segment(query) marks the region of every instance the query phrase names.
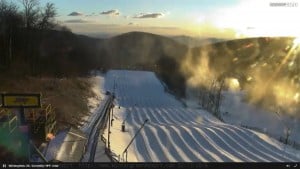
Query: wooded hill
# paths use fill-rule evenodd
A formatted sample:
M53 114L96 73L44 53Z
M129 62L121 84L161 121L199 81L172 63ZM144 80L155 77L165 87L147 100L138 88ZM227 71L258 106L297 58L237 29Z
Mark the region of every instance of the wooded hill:
M63 77L68 76L79 76L86 75L90 70L97 69L101 70L116 69L129 69L148 70L153 71L166 82L169 87L181 96L184 96L186 80L195 74L192 72L182 70L182 64L188 57L192 57L190 67L196 67L203 56L203 51L207 51L205 57L209 58L209 66L212 71L216 72L216 77L226 76L237 77L243 85L253 69L256 65L266 74L270 73L281 63L282 59L287 54L293 43L293 38L256 38L240 39L216 43L194 48L189 48L166 37L142 32L132 32L124 34L108 39L96 39L81 35L76 35L69 31L64 31L28 29L17 29L12 37L11 44L5 43L5 36L0 36L2 42L0 46L1 56L1 71L13 75L22 76L26 75ZM294 66L285 65L278 73L277 78L279 79L287 76L295 80L299 80L299 59L299 53L293 57Z

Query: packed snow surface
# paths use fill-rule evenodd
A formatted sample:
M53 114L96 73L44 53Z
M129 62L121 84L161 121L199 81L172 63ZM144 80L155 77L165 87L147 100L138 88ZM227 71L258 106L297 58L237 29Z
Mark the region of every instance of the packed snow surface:
M245 91L222 91L223 98L221 108L222 116L225 122L232 124L239 125L254 127L265 133L267 133L275 138L279 138L280 137L285 138L286 136L287 128L290 128L291 132L290 131L289 141L293 142L294 141L300 142L300 118L296 116L293 116L286 114L271 112L250 104L244 101L246 93Z
M120 160L124 162L123 152L130 141L146 119L149 120L128 149L128 161L149 162L196 162L200 161L207 162L226 162L230 161L237 162L254 162L296 161L300 161L300 151L295 150L265 135L251 130L221 122L209 113L203 110L190 108L186 108L173 96L165 92L163 85L153 72L137 71L112 70L107 72L104 85L105 90L115 93L116 98L113 113L114 120L111 129L110 139L112 152L120 156ZM126 131L122 133L121 126L123 121L125 121ZM106 130L104 134L107 139L108 132Z

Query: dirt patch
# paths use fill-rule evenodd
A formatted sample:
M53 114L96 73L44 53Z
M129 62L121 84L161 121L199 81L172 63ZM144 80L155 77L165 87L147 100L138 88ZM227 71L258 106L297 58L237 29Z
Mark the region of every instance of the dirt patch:
M77 127L80 125L82 117L89 113L88 102L88 98L95 97L95 93L91 90L92 84L91 78L85 77L59 78L45 77L41 78L33 77L22 77L16 78L0 75L0 92L27 93L42 93L42 104L50 104L54 107L57 119L58 125L58 129L61 129L72 126L73 127Z

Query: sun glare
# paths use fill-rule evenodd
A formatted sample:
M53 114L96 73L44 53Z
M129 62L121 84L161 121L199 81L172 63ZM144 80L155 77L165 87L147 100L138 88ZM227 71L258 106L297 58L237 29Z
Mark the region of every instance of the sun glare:
M240 84L238 79L234 78L229 78L228 81L229 89L235 91L240 89Z
M199 16L196 18L196 22L199 23L203 23L205 21L205 17L203 16Z
M300 37L298 37L294 39L293 43L295 46L299 46L300 44Z
M297 104L300 100L300 93L296 93L293 98L296 103L297 101Z

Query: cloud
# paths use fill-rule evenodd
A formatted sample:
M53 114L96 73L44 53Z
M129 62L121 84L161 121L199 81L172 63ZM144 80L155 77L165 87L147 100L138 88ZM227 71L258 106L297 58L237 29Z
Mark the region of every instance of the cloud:
M111 15L116 16L120 15L120 12L117 10L107 10L109 11L104 11L99 14L106 15Z
M133 17L134 18L142 19L147 18L159 18L164 16L164 14L162 13L140 13L140 14Z
M85 15L83 13L74 11L74 12L71 13L67 16L80 16Z
M64 23L88 23L91 22L86 20L80 19L73 19L71 20L65 20Z

